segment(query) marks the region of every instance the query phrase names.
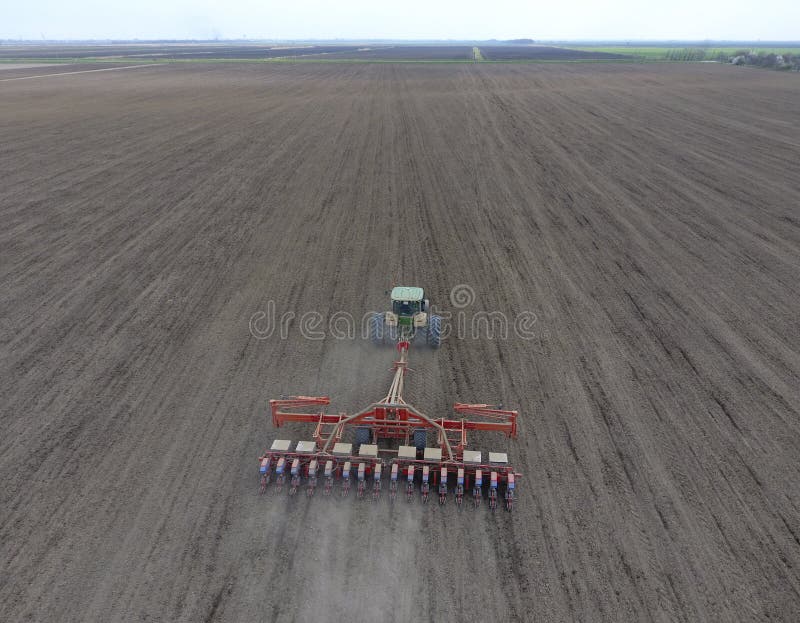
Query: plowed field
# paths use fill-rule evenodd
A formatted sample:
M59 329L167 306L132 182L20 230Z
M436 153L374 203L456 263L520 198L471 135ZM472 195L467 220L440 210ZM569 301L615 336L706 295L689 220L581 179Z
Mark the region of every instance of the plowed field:
M475 65L328 64L181 64L0 82L0 619L7 621L445 621L449 620L612 621L796 621L800 607L800 137L798 76L717 65ZM462 312L497 311L512 320L532 311L532 335L450 337L438 351L413 347L407 399L432 415L447 414L454 401L484 401L521 409L520 438L507 446L512 462L524 474L513 514L439 504L257 495L257 456L274 437L309 438L304 429L272 430L265 402L285 394L331 394L335 410L352 411L385 394L393 353L360 339L304 338L302 314L362 313L388 306L385 290L397 283L423 286L438 308L453 311L451 288L468 284L476 297ZM251 334L252 315L295 313L283 336ZM475 438L478 450L505 450L505 438ZM36 74L21 67L0 77Z

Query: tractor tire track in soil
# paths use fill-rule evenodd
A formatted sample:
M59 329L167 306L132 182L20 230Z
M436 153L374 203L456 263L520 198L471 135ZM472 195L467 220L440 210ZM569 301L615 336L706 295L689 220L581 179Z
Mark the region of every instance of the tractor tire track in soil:
M458 620L488 612L495 620L796 620L800 605L800 324L796 313L800 296L800 131L794 117L800 89L796 76L713 65L599 65L188 64L2 83L0 103L0 288L0 478L0 617L4 620L181 620L185 621ZM478 298L465 312L536 313L535 339L447 339L439 351L413 347L407 397L430 415L445 413L455 401L501 402L521 410L520 438L508 450L523 477L514 514L398 502L257 494L256 457L275 437L307 438L304 428L271 429L266 400L288 394L330 394L334 410L352 411L383 395L394 353L361 340L303 339L299 324L303 312L363 314L386 306L385 289L398 282L423 285L438 308L450 311L449 289L468 283ZM277 315L294 312L286 337L254 338L249 319L273 303ZM504 449L505 439L476 437L479 450Z

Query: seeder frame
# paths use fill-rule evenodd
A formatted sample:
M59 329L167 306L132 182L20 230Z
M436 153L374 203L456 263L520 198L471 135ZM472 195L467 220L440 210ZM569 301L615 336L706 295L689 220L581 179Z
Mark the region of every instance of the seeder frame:
M399 359L394 362L394 376L388 394L381 400L352 415L326 413L322 410L309 412L311 408L330 405L328 396L293 396L269 401L273 426L279 428L285 424L296 422L314 425L314 450L309 452L291 451L287 448L266 450L259 458L262 492L279 465L294 466L292 493L302 476L310 481L308 495L312 495L318 474L309 474L309 467L315 459L318 469L327 464L333 468L330 476L325 476L327 491L340 472L345 493L349 490L352 473L345 473L345 466L352 472L358 469L359 495L366 489L365 481L376 473L376 467L380 465L377 477L373 477L374 497L379 497L384 474L390 477L390 493L396 493L397 484L390 474L406 483L410 497L411 486L421 477L423 500L427 501L431 473L434 487L438 487L440 504L445 502L449 482L439 487L444 476L456 478L456 499L460 504L462 495L473 485L473 496L477 504L488 484L490 507L495 507L499 488L503 489L506 508L510 511L513 502L516 478L520 476L508 463L505 453L489 453L489 463L476 459L479 453L471 452L465 460L469 431L497 432L516 439L518 411L485 404L456 403L453 408L460 418L431 418L403 400L404 377L407 370L408 340L397 343ZM341 444L346 427L357 427L369 430L370 443L375 450L374 456L336 453L336 444L351 449L351 444ZM415 430L437 430L438 456L419 456L430 454L419 449L413 458L407 455ZM407 454L400 457L398 449L376 447L380 439L402 440ZM378 455L388 455L386 464ZM278 473L280 484L286 476ZM487 479L481 483L476 482L485 475Z

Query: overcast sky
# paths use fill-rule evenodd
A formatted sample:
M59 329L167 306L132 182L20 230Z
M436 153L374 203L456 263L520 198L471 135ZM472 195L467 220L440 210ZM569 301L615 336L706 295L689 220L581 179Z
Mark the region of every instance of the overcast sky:
M649 2L629 0L549 0L543 1L473 0L278 0L135 0L0 0L0 38L47 39L149 39L238 38L293 39L490 39L525 38L542 39L687 39L800 40L800 2L796 0L673 0Z

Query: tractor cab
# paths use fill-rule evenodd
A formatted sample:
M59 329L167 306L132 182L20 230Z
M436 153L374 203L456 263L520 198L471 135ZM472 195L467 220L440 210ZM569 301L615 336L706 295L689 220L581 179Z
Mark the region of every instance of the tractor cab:
M411 325L413 321L414 316L425 311L427 306L424 297L423 289L418 287L409 287L399 286L393 288L391 292L392 312L397 318L400 325Z
M421 310L422 304L418 301L404 301L398 300L393 302L393 313L399 316L412 316Z

